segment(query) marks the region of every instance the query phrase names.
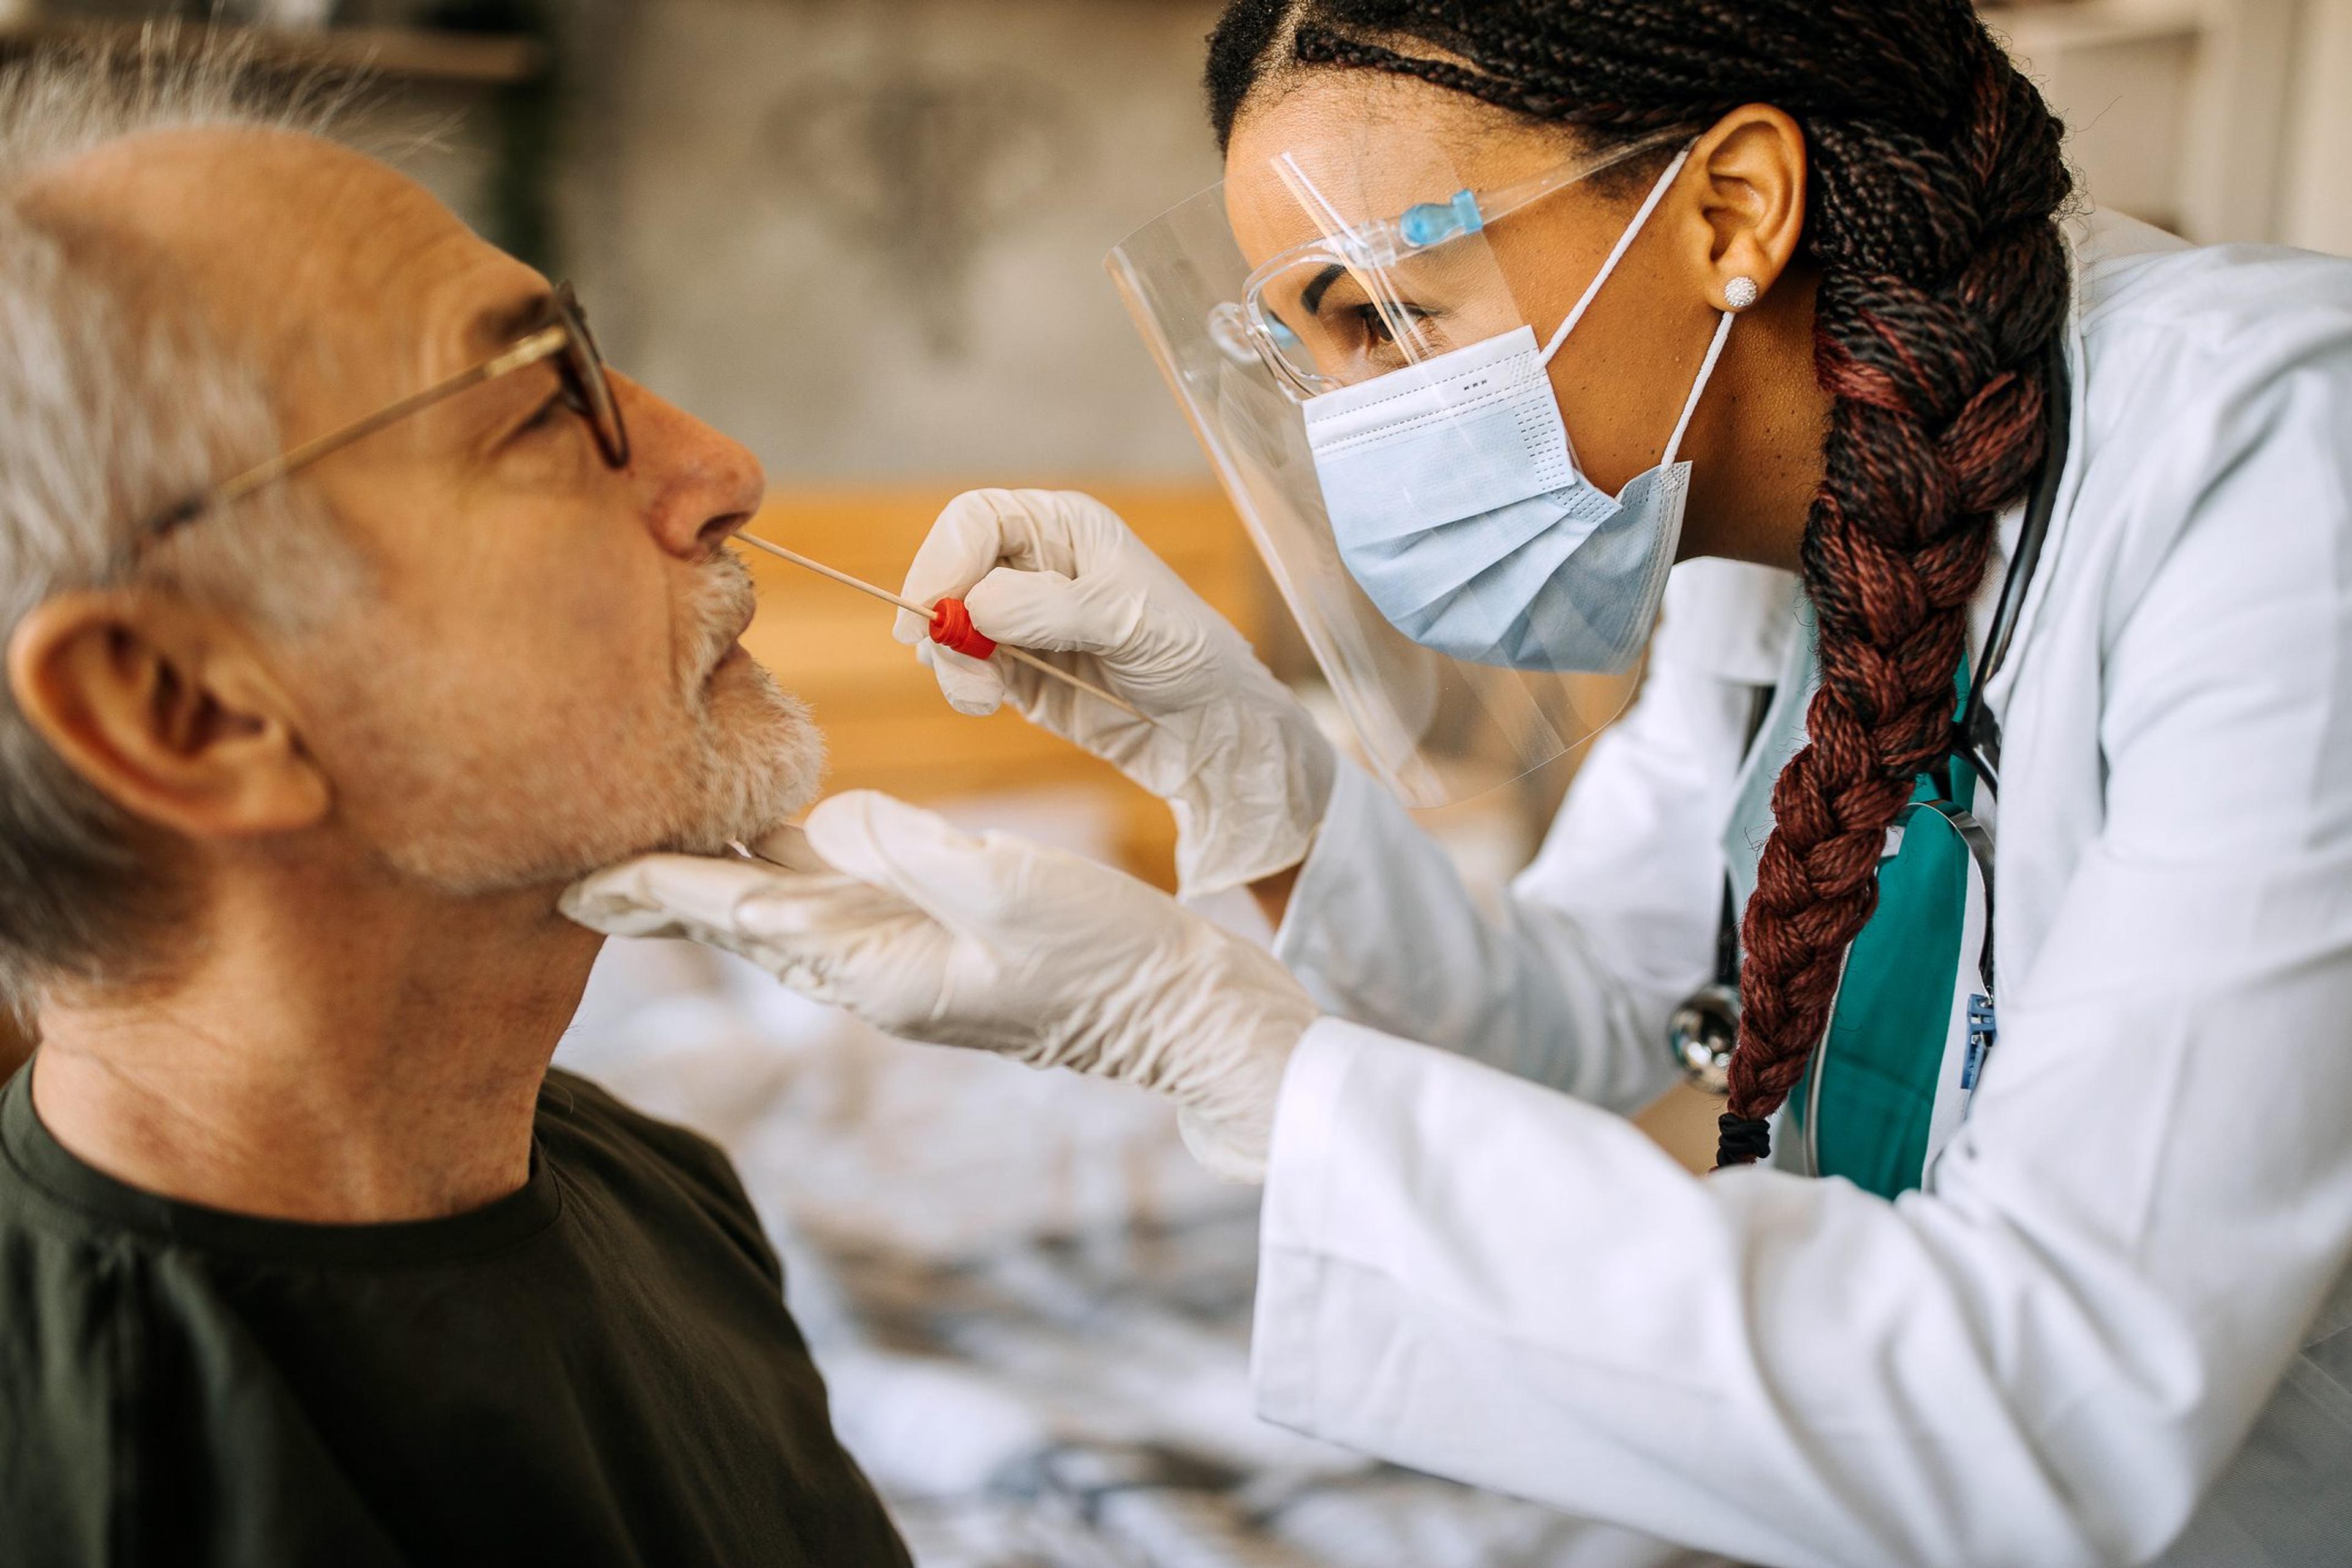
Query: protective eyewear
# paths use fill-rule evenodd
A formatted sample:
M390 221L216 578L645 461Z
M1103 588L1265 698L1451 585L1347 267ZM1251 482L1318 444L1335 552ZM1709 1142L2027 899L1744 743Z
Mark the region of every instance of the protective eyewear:
M542 307L541 323L500 353L366 416L289 449L171 508L145 523L139 542L142 549L210 512L228 506L289 477L354 443L465 391L542 363L552 363L561 379L566 405L587 422L602 458L613 470L625 468L631 456L628 436L603 361L570 283L559 284Z
M1240 298L1213 306L1208 323L1211 338L1236 361L1262 360L1288 395L1301 401L1372 379L1491 336L1515 324L1486 282L1478 257L1455 245L1550 195L1658 150L1688 142L1688 131L1674 130L1568 163L1523 181L1484 190L1459 188L1448 201L1416 204L1395 216L1348 223L1326 190L1288 153L1273 163L1297 208L1321 231L1318 237L1273 256L1247 275Z

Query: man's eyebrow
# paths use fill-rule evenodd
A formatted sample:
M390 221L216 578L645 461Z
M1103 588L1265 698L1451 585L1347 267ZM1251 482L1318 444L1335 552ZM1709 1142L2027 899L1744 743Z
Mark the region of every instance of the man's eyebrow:
M477 315L467 330L467 341L484 356L496 353L547 322L552 291L541 291L520 300L505 300L487 308Z

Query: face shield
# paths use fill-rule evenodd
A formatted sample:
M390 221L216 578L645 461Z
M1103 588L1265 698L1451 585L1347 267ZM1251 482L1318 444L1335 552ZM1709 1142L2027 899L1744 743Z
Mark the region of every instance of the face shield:
M1533 321L1517 300L1493 227L1521 209L1612 166L1688 139L1682 132L1568 163L1507 187L1472 189L1442 149L1384 126L1360 144L1285 153L1175 208L1113 249L1107 266L1300 627L1370 766L1410 806L1443 805L1495 787L1554 760L1615 718L1632 694L1671 548L1620 521L1644 476L1615 499L1582 481L1558 414L1538 332L1558 348L1664 194L1671 171L1566 321ZM1534 595L1547 598L1542 617L1520 613Z

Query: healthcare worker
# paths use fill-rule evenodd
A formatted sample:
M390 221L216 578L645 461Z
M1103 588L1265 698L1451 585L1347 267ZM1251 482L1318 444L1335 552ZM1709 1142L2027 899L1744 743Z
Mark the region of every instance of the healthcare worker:
M655 858L583 883L568 907L604 929L698 935L902 1035L1126 1079L1172 1095L1204 1160L1266 1184L1253 1377L1265 1415L1379 1455L1605 1521L1594 1561L1675 1561L1683 1550L1769 1564L2347 1563L2352 1546L2352 265L2276 249L2190 249L2145 226L2073 211L2056 125L1962 0L1242 0L1213 35L1208 80L1228 179L1118 248L1111 270L1311 643L1355 742L1345 759L1239 638L1102 508L1079 496L983 491L948 508L906 582L912 599L962 595L983 633L1060 656L1152 716L1146 723L1013 667L924 648L957 707L1012 703L1171 801L1186 892L1250 886L1281 920L1272 955L1123 877L866 794L840 796L742 861ZM1593 747L1546 847L1498 910L1483 910L1407 814L1549 761L1611 718L1664 605L1636 703ZM1679 1065L1728 1081L1719 1173L1691 1178L1624 1121Z

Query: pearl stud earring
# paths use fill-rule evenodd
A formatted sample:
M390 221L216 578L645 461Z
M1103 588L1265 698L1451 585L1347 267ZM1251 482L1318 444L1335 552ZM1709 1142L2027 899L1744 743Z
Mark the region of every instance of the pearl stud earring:
M1726 285L1726 300L1728 310L1733 312L1743 311L1756 304L1760 297L1761 288L1753 278L1742 276L1732 279Z

